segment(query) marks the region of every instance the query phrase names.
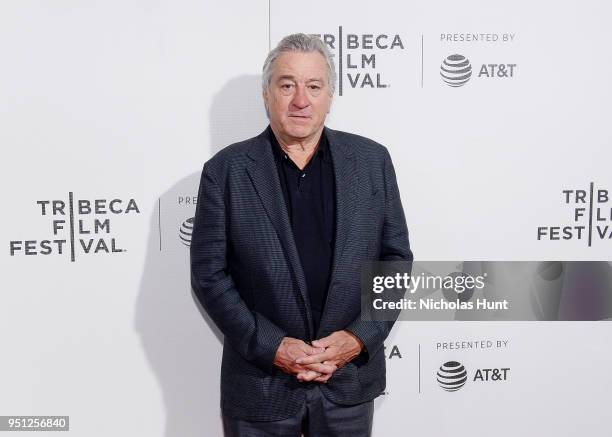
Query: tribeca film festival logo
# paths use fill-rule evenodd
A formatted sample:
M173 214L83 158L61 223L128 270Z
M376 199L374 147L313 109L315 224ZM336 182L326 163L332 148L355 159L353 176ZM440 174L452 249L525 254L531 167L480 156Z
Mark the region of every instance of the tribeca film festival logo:
M383 344L383 351L384 355L387 360L398 359L403 359L403 357L399 347L397 344L392 345L391 347L387 347L387 346ZM384 390L379 394L384 395L388 395L391 393L387 390Z
M395 344L388 348L387 346L383 344L383 348L386 358L390 360L394 358L402 359L403 357L399 348L398 345Z
M462 54L455 53L446 57L442 62L440 66L440 74L443 82L449 86L456 88L465 85L474 75L478 78L495 79L508 79L514 77L517 63L482 63L478 68L473 68L472 64L468 58ZM517 35L513 33L478 33L474 34L470 33L456 33L452 34L440 34L440 43L454 43L458 42L463 43L512 43Z
M353 89L383 89L391 86L385 79L385 75L380 70L380 55L384 56L388 54L397 53L404 50L404 44L399 34L373 33L367 33L361 34L344 32L343 26L339 26L337 33L314 34L322 39L334 54L338 73L338 95L342 96L345 88L349 87Z
M537 241L582 240L587 242L588 247L592 246L593 240L612 240L612 206L610 202L610 194L608 189L596 187L592 181L587 189L561 189L561 202L571 208L570 224L560 225L556 224L537 227Z
M469 375L467 369L460 363L456 361L447 361L438 370L436 374L436 378L439 385L443 390L450 392L456 391L463 387L469 379ZM476 370L471 382L491 383L504 382L508 380L510 368L482 368Z
M10 256L29 255L69 255L72 262L76 260L77 254L113 254L127 252L118 245L117 238L111 235L111 219L120 215L141 214L137 204L133 198L126 200L117 198L107 199L75 199L73 193L69 191L67 200L36 200L36 204L40 215L50 220L50 226L51 236L46 239L13 240L9 242Z

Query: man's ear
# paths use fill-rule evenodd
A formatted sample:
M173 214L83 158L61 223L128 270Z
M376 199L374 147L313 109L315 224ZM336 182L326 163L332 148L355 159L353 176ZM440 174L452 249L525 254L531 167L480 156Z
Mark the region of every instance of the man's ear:
M330 99L330 100L327 112L329 114L331 111L332 106L334 101L333 96Z
M262 90L262 96L266 115L269 119L269 111L268 102L267 100L269 96L267 89L263 89L265 90Z
M265 108L266 108L266 111L268 111L268 98L269 96L267 88L262 90L262 96Z

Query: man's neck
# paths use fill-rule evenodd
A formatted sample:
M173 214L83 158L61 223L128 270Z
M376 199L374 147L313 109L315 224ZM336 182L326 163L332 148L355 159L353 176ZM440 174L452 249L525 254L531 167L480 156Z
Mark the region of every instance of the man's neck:
M308 163L316 151L320 141L322 133L322 129L317 133L311 137L302 139L298 138L286 138L280 135L272 128L274 134L281 148L294 163L302 170Z

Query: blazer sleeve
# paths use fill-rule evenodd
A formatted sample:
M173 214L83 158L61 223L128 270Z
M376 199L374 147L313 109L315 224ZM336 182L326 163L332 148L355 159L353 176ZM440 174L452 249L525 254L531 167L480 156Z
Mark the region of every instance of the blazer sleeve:
M267 318L249 308L241 297L228 268L227 260L228 242L226 204L222 190L205 164L200 183L190 251L191 259L191 279L192 287L200 303L224 335L226 341L248 361L254 364L267 373L272 373L274 367L273 363L278 347L286 333Z
M382 231L379 261L403 261L408 263L407 269L411 270L413 255L410 249L407 227L394 168L388 151L384 148L384 161L385 201L383 226ZM393 312L394 319L389 321L365 321L359 316L349 324L346 329L358 337L364 345L364 350L361 355L366 361L380 349L399 315L399 311Z

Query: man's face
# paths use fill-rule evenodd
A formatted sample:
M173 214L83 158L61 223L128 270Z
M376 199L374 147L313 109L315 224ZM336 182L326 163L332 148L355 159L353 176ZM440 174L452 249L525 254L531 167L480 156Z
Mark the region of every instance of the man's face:
M329 93L327 65L324 56L317 52L306 53L294 51L282 53L277 57L272 66L273 70L269 87L264 92L264 100L268 111L271 126L276 134L285 142L310 140L317 137L322 131L326 116L329 111L332 98Z

